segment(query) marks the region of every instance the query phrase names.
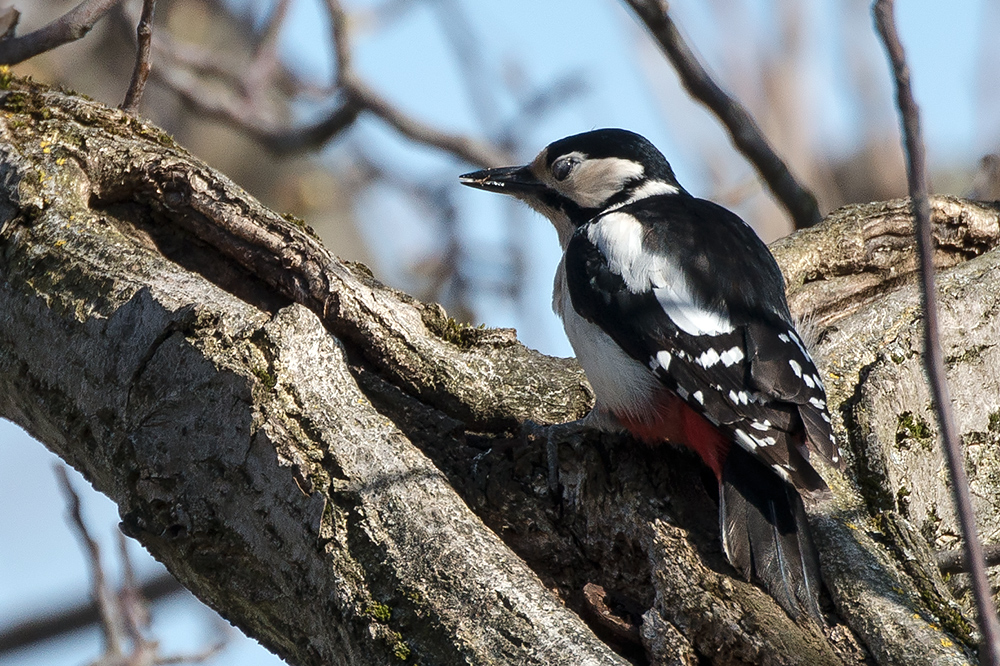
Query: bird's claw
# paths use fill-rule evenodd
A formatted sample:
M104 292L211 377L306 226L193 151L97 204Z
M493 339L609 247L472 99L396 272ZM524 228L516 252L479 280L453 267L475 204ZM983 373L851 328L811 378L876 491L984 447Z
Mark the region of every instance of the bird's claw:
M580 436L591 429L581 418L580 420L560 424L542 425L527 419L522 426L522 433L526 437L544 438L546 442L547 481L549 490L552 495L557 497L561 495L561 486L559 478L559 460L558 447L560 443Z

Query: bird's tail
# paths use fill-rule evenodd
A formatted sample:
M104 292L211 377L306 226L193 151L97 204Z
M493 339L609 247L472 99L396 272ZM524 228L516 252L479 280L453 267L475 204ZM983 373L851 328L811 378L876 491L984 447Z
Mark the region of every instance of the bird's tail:
M756 457L738 446L732 446L722 470L719 509L723 548L729 561L747 579L762 585L794 619L799 619L804 613L822 624L818 601L821 580L817 553L810 537L803 503L796 489Z

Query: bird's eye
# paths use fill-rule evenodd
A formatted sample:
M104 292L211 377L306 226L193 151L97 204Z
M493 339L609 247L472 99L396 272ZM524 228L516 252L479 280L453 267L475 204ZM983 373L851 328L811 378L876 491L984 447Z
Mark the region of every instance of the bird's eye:
M564 181L566 178L580 161L577 157L563 157L558 159L552 164L551 169L553 175L557 181Z

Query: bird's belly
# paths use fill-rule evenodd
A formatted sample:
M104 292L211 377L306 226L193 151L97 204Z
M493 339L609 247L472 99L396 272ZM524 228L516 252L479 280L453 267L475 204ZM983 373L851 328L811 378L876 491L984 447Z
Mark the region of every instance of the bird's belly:
M566 333L596 395L597 408L609 411L619 417L629 417L640 419L649 415L657 395L663 391L663 386L650 369L631 357L599 327L579 316L573 308L569 307L562 312Z

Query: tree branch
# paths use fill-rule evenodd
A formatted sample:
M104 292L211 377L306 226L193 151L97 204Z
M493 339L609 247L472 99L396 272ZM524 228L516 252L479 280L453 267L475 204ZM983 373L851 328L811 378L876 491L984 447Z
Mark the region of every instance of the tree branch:
M907 177L915 228L920 269L922 304L924 316L924 361L932 393L936 416L949 468L952 489L965 546L965 560L972 578L982 640L979 655L983 663L992 666L1000 666L1000 624L986 572L982 546L977 528L963 453L959 441L949 388L945 376L945 364L940 340L933 243L925 168L925 154L919 119L919 111L913 96L904 51L896 30L892 0L876 0L873 5L874 19L890 60L897 91L897 104L901 118L907 162Z
M70 11L34 32L18 37L11 36L0 39L0 64L13 65L72 41L80 39L90 32L93 26L122 0L85 0Z
M17 624L6 628L0 634L0 655L16 651L30 645L48 640L92 625L100 621L100 613L93 601L87 601L64 608L53 608L39 613L36 617L21 621ZM174 595L185 590L174 577L167 572L136 585L136 592L146 599L154 601L162 597Z
M197 595L292 664L394 664L401 655L422 663L470 663L579 664L624 663L581 623L589 583L641 610L640 641L650 663L865 664L971 663L962 609L950 605L933 556L907 541L908 528L882 529L883 501L909 482L913 499L938 490L933 476L917 485L897 467L896 410L871 381L892 385L894 400L926 404L913 383L895 376L911 366L882 358L889 333L903 346L918 314L913 284L887 285L885 294L821 330L820 358L835 414L852 415L837 431L855 452L854 479L831 478L836 500L814 518L830 600L827 628L795 625L762 590L736 577L717 548L716 504L698 481L702 470L691 456L672 448L647 449L608 435L558 443L563 496L555 501L548 492L545 444L518 434L524 419L553 424L579 417L590 407L590 390L574 362L542 356L521 346L510 331L464 328L441 310L383 286L362 267L340 263L299 223L275 215L147 124L95 103L15 79L0 97L0 413L32 432L118 503L125 526ZM1000 256L989 252L951 268L942 285L956 292L943 311L970 321L968 288L985 313L1000 307L994 276ZM988 348L996 333L986 326L950 340ZM818 228L798 237L805 255L829 240ZM979 482L1000 478L984 457ZM949 515L938 506L939 523L950 530ZM977 409L990 410L979 385ZM911 498L913 521L924 510Z
M505 153L471 138L440 131L404 114L361 80L355 72L352 65L346 13L342 9L339 0L325 0L331 22L332 38L334 46L338 84L351 102L383 120L401 134L418 143L435 147L450 153L471 164L482 167L498 166L513 161Z
M965 573L969 571L969 567L964 550L959 549L955 550L942 552L937 555L938 563L942 573L951 574ZM987 567L993 567L1000 566L1000 544L995 543L984 546L983 550L985 563Z
M122 105L122 110L131 115L137 115L140 102L151 67L150 63L153 22L153 16L156 0L143 0L143 6L140 18L136 28L137 40L137 51L135 64L130 85Z
M754 167L766 183L777 200L787 211L796 229L811 227L822 219L815 196L795 179L789 169L771 147L756 123L743 106L730 96L713 80L684 40L670 16L666 0L627 0L628 4L647 27L673 65L688 93L711 110L724 125L736 147Z

